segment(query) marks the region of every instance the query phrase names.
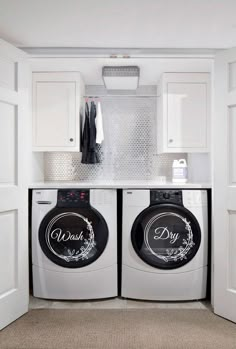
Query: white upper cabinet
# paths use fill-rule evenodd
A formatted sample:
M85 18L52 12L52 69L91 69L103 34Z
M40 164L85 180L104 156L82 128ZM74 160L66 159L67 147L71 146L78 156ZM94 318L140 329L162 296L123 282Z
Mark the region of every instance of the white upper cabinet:
M209 152L210 138L210 74L206 73L164 73L158 86L158 93L157 106L158 114L157 131L158 153L193 152Z
M84 85L79 72L38 72L33 74L33 151L80 151L80 114L82 111L82 98L84 94Z

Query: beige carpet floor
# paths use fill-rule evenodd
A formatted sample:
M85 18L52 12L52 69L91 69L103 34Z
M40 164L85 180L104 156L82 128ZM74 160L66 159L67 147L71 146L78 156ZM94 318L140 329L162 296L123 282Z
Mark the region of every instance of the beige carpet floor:
M99 309L95 310L37 309L30 312L0 332L0 349L7 349L119 349L160 349L179 348L192 349L198 348L211 349L236 349L236 325L213 314L210 310L154 309Z

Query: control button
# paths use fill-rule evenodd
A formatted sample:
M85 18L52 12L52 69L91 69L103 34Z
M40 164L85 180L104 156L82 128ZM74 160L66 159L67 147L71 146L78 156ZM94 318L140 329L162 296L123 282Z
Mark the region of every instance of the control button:
M170 199L170 194L168 192L164 192L163 194L163 198L166 199Z

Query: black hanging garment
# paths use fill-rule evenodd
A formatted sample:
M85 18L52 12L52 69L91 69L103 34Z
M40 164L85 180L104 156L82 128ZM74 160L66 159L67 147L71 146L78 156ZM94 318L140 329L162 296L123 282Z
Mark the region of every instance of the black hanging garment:
M96 126L95 122L96 114L96 106L94 102L92 100L90 110L90 114L89 112L89 108L87 103L86 102L85 109L85 120L83 133L82 142L82 158L81 162L85 164L94 164L99 163L99 160L97 152L96 137Z
M92 100L90 110L90 130L89 145L89 149L88 160L90 164L94 164L99 163L96 144L96 125L95 121L96 115L96 106L94 102Z
M86 101L85 108L85 119L83 131L82 138L82 158L81 163L86 164L87 164L88 155L90 139L90 130L89 113L89 109L88 104Z

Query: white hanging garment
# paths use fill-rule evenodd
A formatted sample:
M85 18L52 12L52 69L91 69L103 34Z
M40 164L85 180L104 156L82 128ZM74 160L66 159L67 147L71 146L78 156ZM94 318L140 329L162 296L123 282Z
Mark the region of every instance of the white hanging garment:
M99 101L97 104L97 115L95 120L96 124L96 142L97 144L101 144L103 142L104 138L103 125L103 121L101 108L101 104Z

